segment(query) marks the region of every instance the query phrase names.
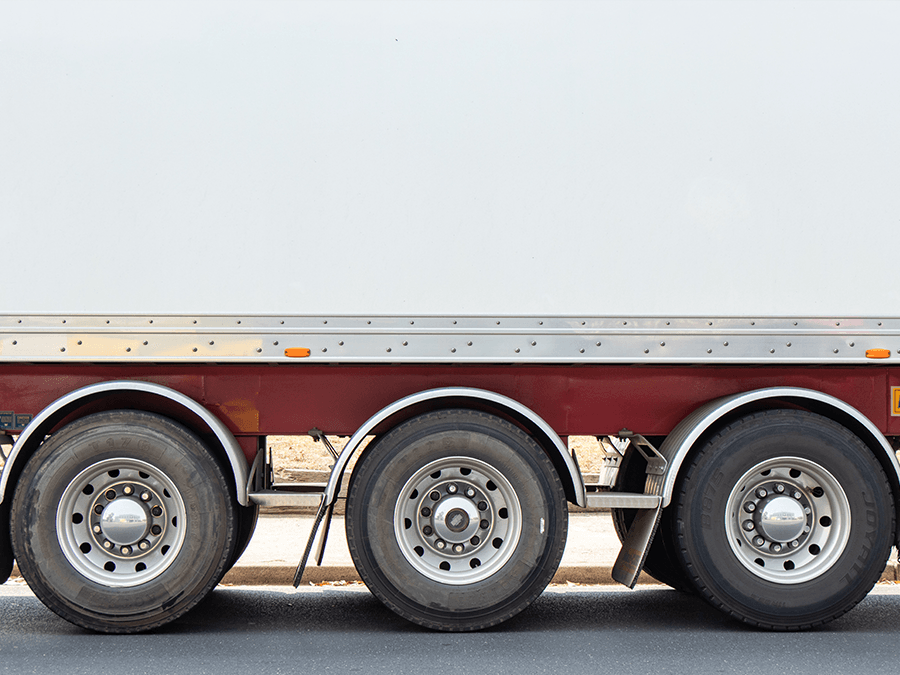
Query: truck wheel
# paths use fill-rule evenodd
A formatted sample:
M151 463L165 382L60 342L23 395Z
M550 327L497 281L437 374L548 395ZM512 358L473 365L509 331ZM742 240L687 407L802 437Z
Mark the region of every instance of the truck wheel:
M76 421L50 437L27 463L16 488L11 515L13 544L18 565L29 586L46 606L70 622L92 630L114 633L128 633L151 629L176 619L198 603L216 584L235 549L235 509L221 468L201 442L186 429L162 417L137 411L115 411L96 414Z
M733 423L711 439L692 459L675 494L679 551L697 591L714 605L747 623L771 629L802 629L827 622L850 610L868 593L883 571L890 551L894 529L893 499L884 471L865 444L845 428L824 417L802 411L780 410L756 413Z
M394 612L420 625L444 631L476 630L501 623L527 607L549 583L561 560L567 532L567 510L562 484L549 459L532 438L511 424L490 415L470 410L452 410L426 414L404 423L384 436L359 462L349 491L345 523L350 551L360 575L373 593Z

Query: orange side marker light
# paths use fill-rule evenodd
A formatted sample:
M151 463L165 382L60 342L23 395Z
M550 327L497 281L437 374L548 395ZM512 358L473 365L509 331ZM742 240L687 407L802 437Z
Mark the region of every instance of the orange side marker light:
M890 357L891 353L889 349L879 349L868 349L866 352L866 357L873 359L882 359Z
M288 348L284 350L285 357L296 358L300 358L309 357L312 351L308 348Z

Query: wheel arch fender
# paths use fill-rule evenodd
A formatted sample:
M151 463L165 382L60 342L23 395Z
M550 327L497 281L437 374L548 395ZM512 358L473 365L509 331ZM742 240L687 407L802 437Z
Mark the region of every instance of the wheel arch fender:
M0 478L0 504L8 506L10 501L7 492L15 483L25 464L52 430L63 420L89 405L108 398L110 405L108 409L120 408L121 396L131 394L150 395L150 399L164 400L170 409L173 405L185 412L191 423L178 420L194 432L213 439L218 447L210 448L214 453L218 453L230 468L235 482L235 493L238 503L245 507L248 503L247 488L249 472L248 463L240 446L234 436L221 420L193 399L173 389L154 383L138 381L111 381L86 386L71 392L54 401L35 416L19 436L9 455ZM146 412L158 412L150 407Z
M660 483L656 488L663 498L663 507L671 502L675 483L681 468L689 454L708 433L722 424L759 409L786 406L796 407L819 414L840 424L858 436L870 449L884 469L892 488L895 505L900 504L900 465L889 442L877 427L857 409L835 397L815 390L789 387L761 389L719 398L702 405L680 422L666 438L659 450L669 463Z
M343 474L350 460L365 439L374 429L386 423L392 426L408 419L422 410L433 410L447 403L446 407L476 407L509 416L529 431L551 460L561 479L567 499L580 506L585 506L585 488L579 467L560 437L547 422L531 409L506 396L485 390L461 387L447 387L422 391L403 398L383 408L372 416L353 434L336 460L328 481L322 507L330 506L337 499Z

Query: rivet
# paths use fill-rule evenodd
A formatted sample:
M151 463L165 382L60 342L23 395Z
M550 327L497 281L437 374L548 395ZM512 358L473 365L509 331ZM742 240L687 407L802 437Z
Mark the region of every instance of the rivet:
M647 354L649 353L649 349L644 349L644 353Z
M389 353L393 350L389 347L387 349L386 347L386 352Z
M82 345L82 341L79 340L77 343L77 345L80 345L78 346Z
M538 324L539 325L543 325L543 321L539 321Z
M518 348L516 348L515 351L515 353L520 353L520 349Z
M710 348L711 349L707 349L707 353L710 354L712 353L712 349Z
M144 341L143 344L144 346L148 345L148 341Z
M839 352L839 348L838 350L837 348L833 350L833 353L838 354Z
M792 343L791 342L787 342L786 345L786 347L790 348L792 345Z
M597 347L599 347L603 344L602 343L598 341L596 344ZM583 349L582 351L584 351Z
M531 344L531 346L536 346L536 341L532 341Z
M127 349L126 347L126 352L130 352L131 350L131 349L129 346Z
M193 352L197 352L198 350L195 346L192 350Z
M262 348L258 348L256 349L257 353L261 353L262 352Z
M15 339L12 343L13 345L17 345L17 341Z
M273 345L276 346L279 344L279 340L278 342L277 340L273 342Z
M403 341L402 344L402 346L408 346L408 341Z
M667 344L663 341L664 342L660 342L660 346L663 347Z
M214 341L210 341L209 344L211 346L215 344Z
M584 353L585 351L582 347L579 351L580 353Z
M411 324L409 325L414 325L415 322L411 320L409 323Z
M345 345L344 344L344 341L339 341L338 345L341 346Z
M473 345L472 341L468 341L467 344L467 346L471 346Z
M64 348L65 347L61 348L60 349L61 352L65 352L67 350Z
M724 341L726 342L723 342L723 346L725 346L725 347L729 346L729 342L728 341Z
M849 345L850 347L854 347L855 345L855 343L854 342L850 342Z
M770 353L773 354L775 353L775 349L774 348L769 350Z
M500 321L496 321L496 325L500 325L501 322Z
M322 352L324 353L327 352L327 348L322 348Z
M456 348L451 348L451 353L455 353L456 352Z

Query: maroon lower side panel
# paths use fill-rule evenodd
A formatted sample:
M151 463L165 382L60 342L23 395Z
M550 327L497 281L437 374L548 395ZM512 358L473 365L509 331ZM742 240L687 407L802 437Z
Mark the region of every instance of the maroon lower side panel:
M331 434L350 435L377 410L405 396L431 388L458 386L479 388L503 394L534 410L562 436L612 434L623 428L647 435L664 435L702 403L725 395L776 386L802 387L830 394L858 409L887 435L900 435L900 417L891 416L891 386L900 386L900 368L880 367L669 366L555 365L542 366L298 365L28 365L0 365L0 407L5 420L36 414L58 398L88 384L114 380L140 380L165 385L191 397L211 410L237 435L303 434L315 426Z

